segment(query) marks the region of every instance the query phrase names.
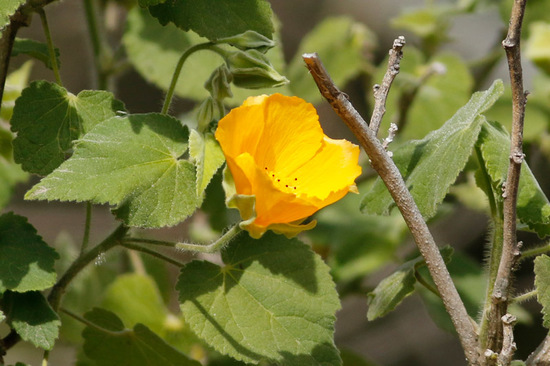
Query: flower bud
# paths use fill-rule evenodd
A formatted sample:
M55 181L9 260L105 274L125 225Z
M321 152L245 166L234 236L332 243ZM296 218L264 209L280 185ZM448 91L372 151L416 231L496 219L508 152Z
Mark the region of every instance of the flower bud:
M226 65L222 65L215 70L211 75L209 79L205 82L204 86L210 93L213 98L218 101L221 101L225 98L230 98L233 96L230 84L232 80L232 75Z
M233 76L233 82L235 86L251 89L265 88L281 86L289 82L288 80L277 72L266 57L260 52L254 49L245 51L237 51L230 54L226 61L229 65L229 69Z
M208 129L209 125L215 118L215 114L217 111L217 102L211 97L206 98L197 109L197 127L198 131L203 132Z
M275 42L272 40L256 32L257 31L248 30L243 33L233 36L219 39L214 42L217 44L225 43L231 45L241 50L255 49L263 53L268 52L266 51L275 46Z

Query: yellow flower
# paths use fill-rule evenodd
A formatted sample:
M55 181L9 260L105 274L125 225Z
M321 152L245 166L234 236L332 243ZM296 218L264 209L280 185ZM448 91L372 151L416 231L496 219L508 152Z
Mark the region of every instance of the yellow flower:
M300 226L305 219L320 209L342 198L350 191L358 193L354 181L361 173L361 168L358 164L359 147L345 140L334 140L324 135L316 110L312 105L299 98L275 94L270 96L251 97L220 120L215 135L224 153L233 181L233 192L228 194L228 206L238 208L244 221L240 224L252 237L259 238L268 229L290 237L315 226L315 222Z

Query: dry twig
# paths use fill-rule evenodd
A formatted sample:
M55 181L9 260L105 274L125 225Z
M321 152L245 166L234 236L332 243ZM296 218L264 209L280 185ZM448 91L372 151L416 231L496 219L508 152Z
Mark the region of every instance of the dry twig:
M511 279L513 267L519 255L520 245L517 241L516 234L516 207L521 167L524 157L522 147L526 97L523 86L522 69L520 51L520 41L522 22L526 4L526 0L515 0L513 7L507 37L502 43L507 57L511 82L513 105L513 115L510 154L510 163L507 175L503 209L503 242L502 253L492 295L492 303L489 311L487 339L480 341L485 342L487 348L497 353L502 350L503 330L501 319L507 312L507 308L510 297Z
M369 126L374 133L374 135L377 135L383 117L386 111L385 104L391 86L400 69L400 62L403 56L402 48L405 46L405 38L401 36L394 40L393 46L389 53L388 67L381 85L376 84L373 88L375 103L372 116L370 121Z
M321 93L358 139L371 161L372 166L382 178L407 224L421 253L425 259L427 266L441 296L446 309L449 314L457 332L467 359L470 365L479 365L479 357L477 335L464 306L461 300L435 242L398 169L376 136L374 130L370 128L348 100L346 95L336 87L321 62L317 54L313 53L302 56ZM380 121L376 121L379 126Z

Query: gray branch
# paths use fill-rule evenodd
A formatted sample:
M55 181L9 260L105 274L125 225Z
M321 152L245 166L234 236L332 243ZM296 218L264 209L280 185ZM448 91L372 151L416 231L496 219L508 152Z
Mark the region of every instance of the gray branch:
M367 124L348 100L347 96L336 87L321 62L317 54L313 53L302 56L323 97L325 97L332 107L358 139L371 161L372 166L383 180L407 224L421 253L425 259L427 266L441 296L445 307L451 318L457 332L469 365L479 365L480 356L478 350L477 334L443 260L436 244L398 169L376 136L375 132Z

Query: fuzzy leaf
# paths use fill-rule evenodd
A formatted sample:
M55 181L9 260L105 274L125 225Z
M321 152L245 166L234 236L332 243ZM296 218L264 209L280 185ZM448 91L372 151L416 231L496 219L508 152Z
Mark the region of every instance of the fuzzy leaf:
M541 238L550 234L550 203L540 187L536 179L529 168L526 162L522 163L517 204L517 215L519 220L537 233ZM479 144L486 170L490 177L495 191L502 192L502 185L506 178L509 163L510 145L510 138L508 134L500 124L496 123L484 123L478 144Z
M481 114L493 105L503 91L503 85L501 81L495 81L488 91L475 93L467 104L439 129L428 134L424 139L410 141L396 150L393 158L425 219L431 218L436 213L437 205L440 204L458 175L464 167L478 138L483 123L485 119ZM378 178L371 190L364 198L361 207L363 213L388 214L393 202L383 182Z
M50 59L48 47L45 43L43 43L30 39L16 38L12 51L12 57L16 56L20 54L25 54L30 56L44 63L47 68L52 69L51 59ZM58 66L60 66L59 53L59 49L55 48L56 61Z
M542 314L543 312L543 324L545 327L550 329L550 257L546 255L541 255L536 258L534 262L535 264L534 268L535 274L535 284L537 291L537 297L538 301L543 307Z
M29 87L23 90L21 97L17 99L11 121L12 130L18 134L13 143L15 161L21 164L25 171L42 175L46 175L50 173L62 163L72 147L73 141L89 131L92 127L108 118L115 116L117 112L124 109L124 105L115 99L112 94L104 91L83 91L75 96L59 85L43 81L32 82Z
M113 313L103 309L96 308L84 315L86 319L99 327L109 331L105 332L97 328L88 326L82 333L85 340L83 348L86 356L95 361L95 366L118 366L122 365L143 366L200 366L199 362L190 359L185 355L172 347L142 324L136 324L131 330L126 328L120 319Z
M200 199L195 194L195 172L193 164L179 158L187 151L188 129L177 120L168 116L155 113L112 118L98 125L76 143L74 155L28 192L25 197L29 199L72 201L91 201L95 203L107 203L120 206L115 210L116 216L132 226L149 227L172 226L182 221L193 212L200 203Z
M248 363L256 363L263 359L288 366L307 365L341 365L341 361L333 342L335 314L340 305L328 268L321 259L305 245L296 239L288 240L281 236L268 232L259 240L253 240L243 231L222 254L224 268L206 261L195 261L183 267L177 287L180 292L181 308L187 323L196 334L219 352Z
M195 165L197 173L197 179L196 184L197 192L196 190L197 196L201 196L216 172L225 161L225 158L221 149L218 143L215 139L212 133L207 133L203 135L194 130L191 130L189 142L189 151L191 160Z
M416 282L415 273L416 267L425 261L422 256L418 257L406 262L396 269L396 271L381 281L373 291L368 294L367 305L368 303L367 319L371 321L384 316L390 312L414 291ZM441 249L441 253L445 260L445 262L449 262L454 250L448 246Z
M150 12L165 26L170 21L180 28L186 31L192 30L198 34L211 40L241 34L248 30L253 30L267 37L271 38L273 31L271 8L269 2L262 0L242 0L238 1L230 0L171 0L158 5L149 7Z
M7 323L20 335L23 340L30 342L37 347L47 350L51 350L58 336L61 323L58 316L53 310L40 292L34 291L19 293L8 291L3 294L1 301L1 306L6 315Z
M9 24L10 18L16 11L20 6L26 2L26 0L3 0L0 6L0 31L2 31L5 26ZM0 39L2 36L0 33Z
M27 222L27 218L11 213L7 213L0 216L0 294L7 290L11 290L16 292L37 291L44 290L54 285L56 278L54 267L54 261L59 258L55 250L47 245L37 233L35 228Z

